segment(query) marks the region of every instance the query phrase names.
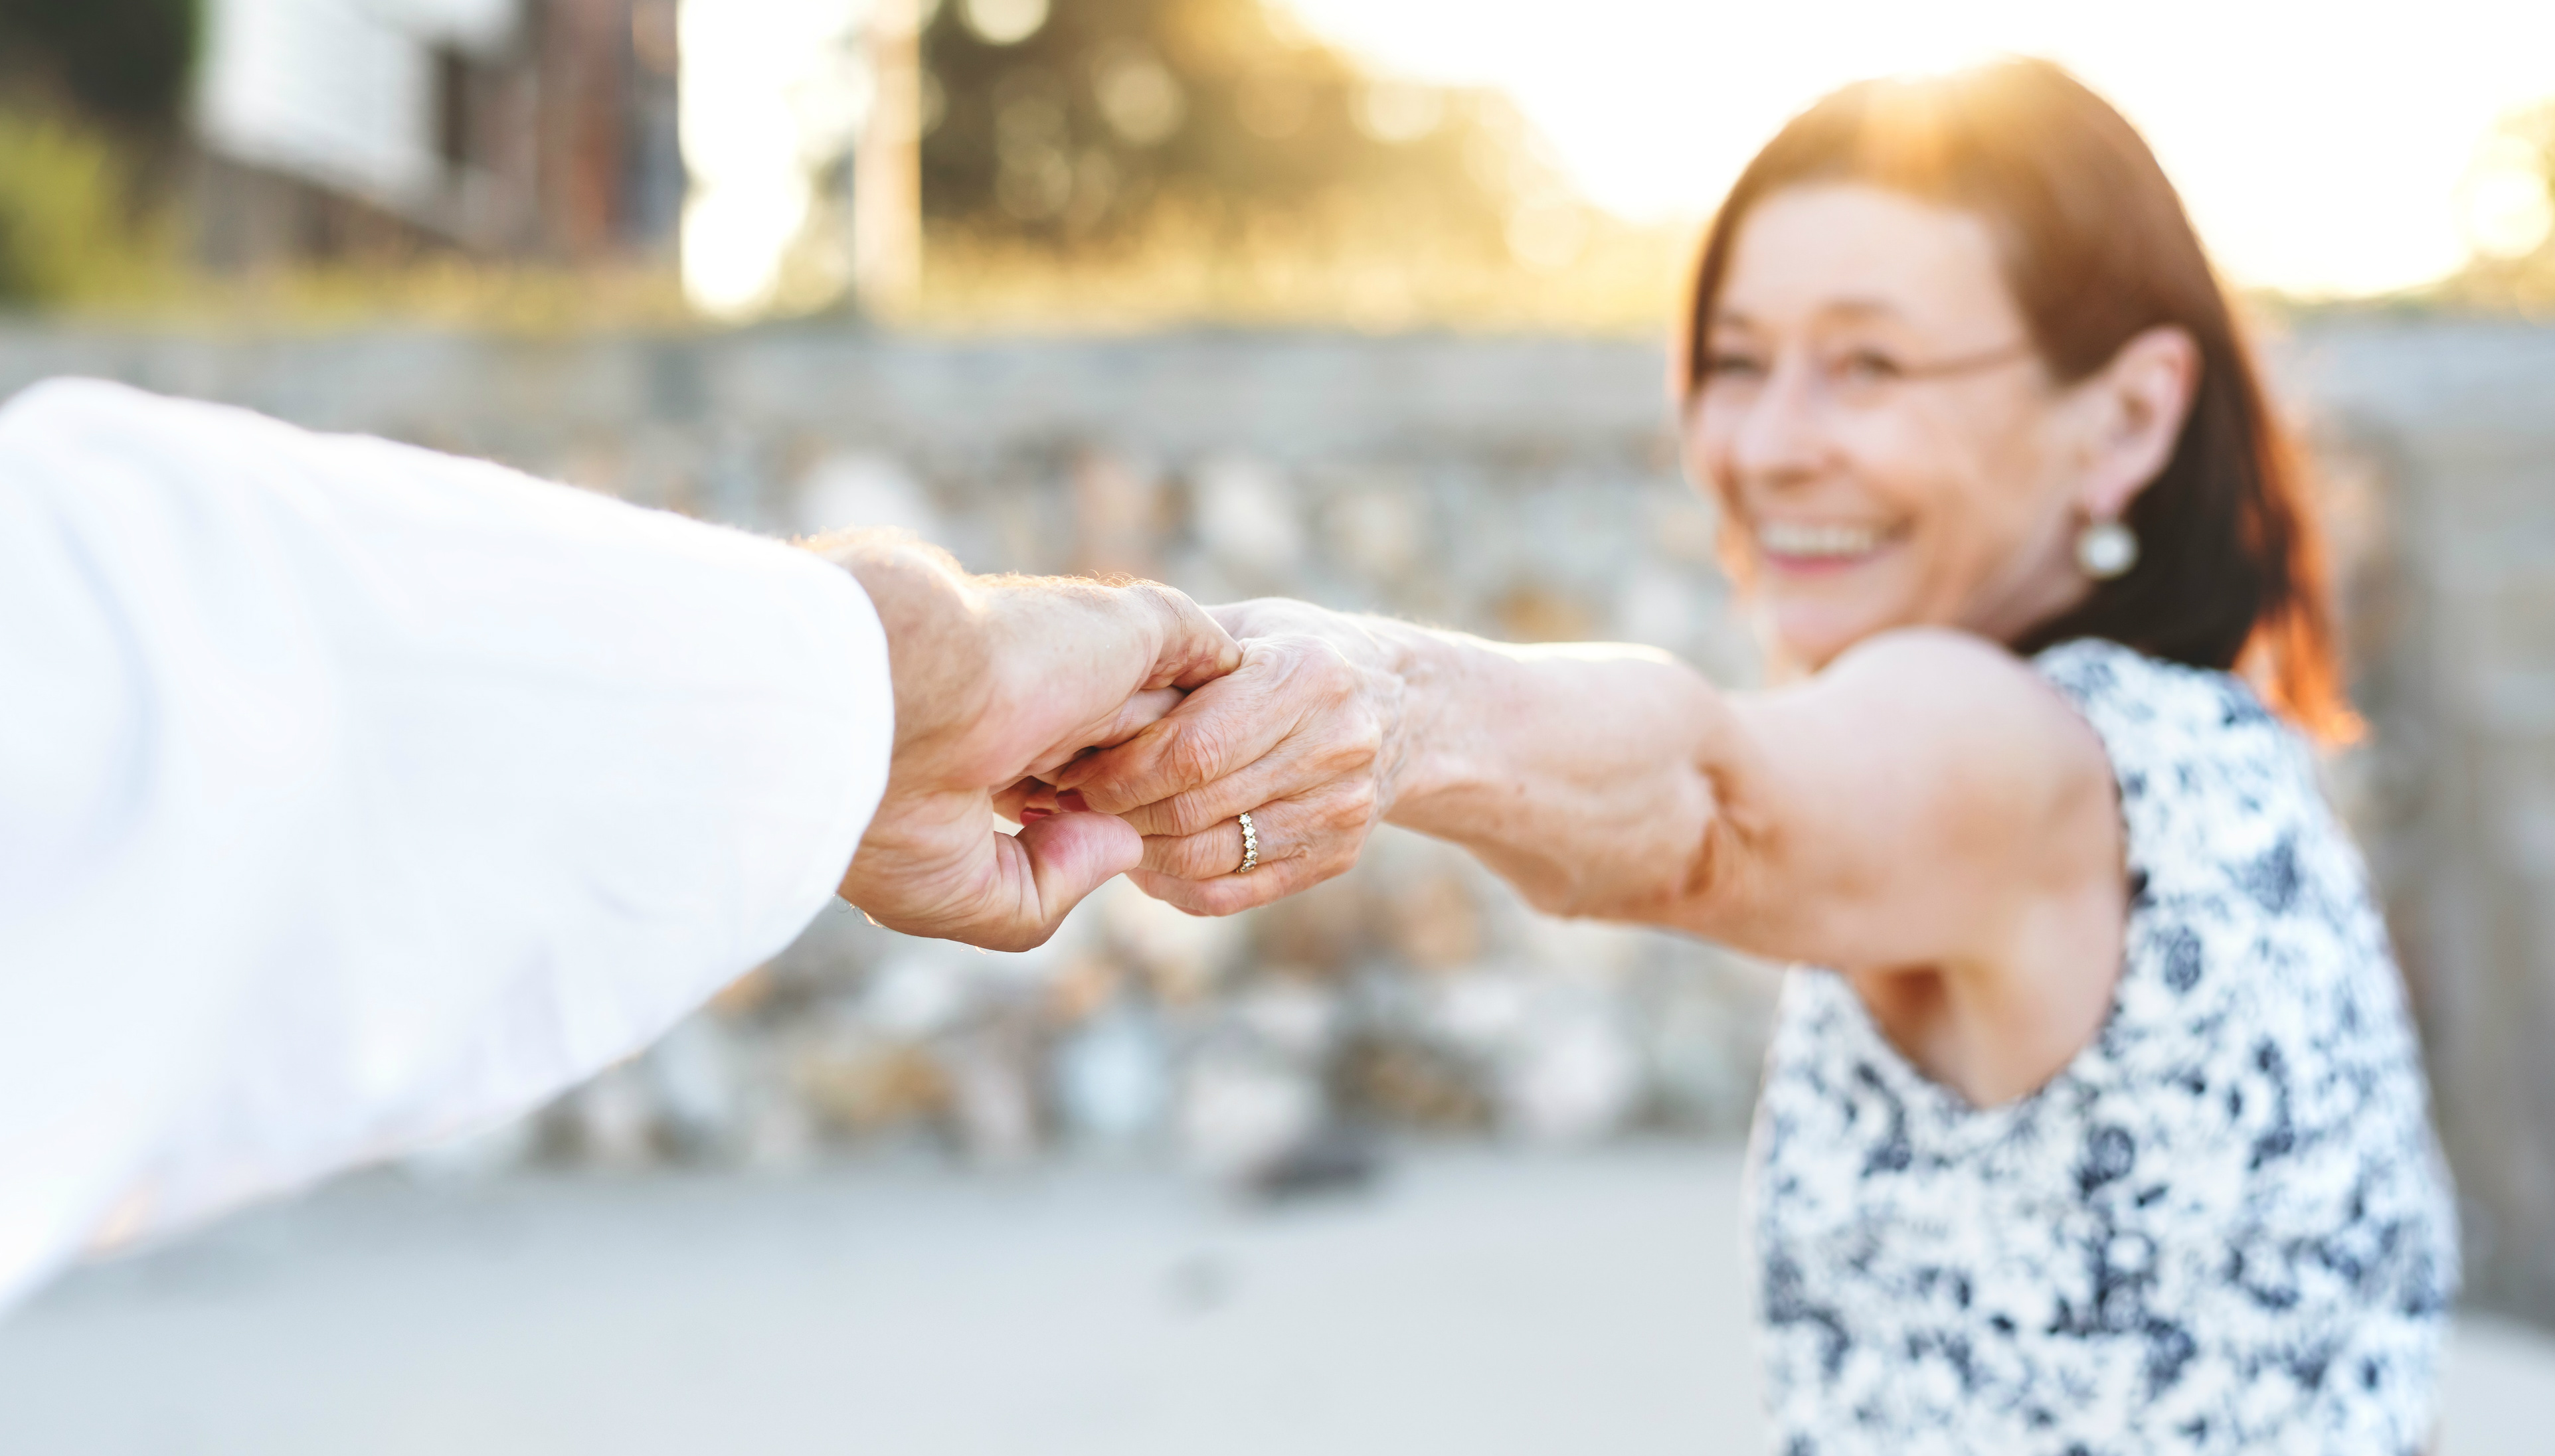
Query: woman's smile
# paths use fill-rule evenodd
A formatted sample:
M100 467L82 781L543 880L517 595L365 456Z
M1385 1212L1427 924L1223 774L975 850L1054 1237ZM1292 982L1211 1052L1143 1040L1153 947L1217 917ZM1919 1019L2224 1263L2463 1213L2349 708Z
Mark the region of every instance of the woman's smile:
M1761 558L1770 569L1787 574L1825 575L1864 564L1902 543L1908 532L1905 522L1884 527L1868 524L1775 521L1758 521L1751 528Z

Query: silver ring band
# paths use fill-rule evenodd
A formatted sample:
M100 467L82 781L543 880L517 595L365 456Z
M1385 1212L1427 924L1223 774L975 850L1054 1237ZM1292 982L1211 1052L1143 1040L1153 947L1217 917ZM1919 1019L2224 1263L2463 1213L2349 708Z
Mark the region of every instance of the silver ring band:
M1237 816L1243 839L1243 857L1239 867L1234 873L1245 874L1252 872L1259 862L1259 848L1256 827L1249 812L1242 812Z

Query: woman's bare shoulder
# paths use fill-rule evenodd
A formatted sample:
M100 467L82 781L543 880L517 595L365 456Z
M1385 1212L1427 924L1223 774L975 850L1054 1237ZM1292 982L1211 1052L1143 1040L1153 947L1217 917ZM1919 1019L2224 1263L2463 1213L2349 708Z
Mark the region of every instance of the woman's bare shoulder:
M2034 666L1999 643L1959 630L1926 627L1898 629L1879 634L1854 647L1804 682L1768 695L1768 699L1794 698L1805 713L1871 727L1887 726L1910 745L1949 767L1971 760L2010 770L2046 769L2109 778L2101 740L2069 701Z
M1765 831L1756 837L1755 889L1736 917L1764 951L1845 965L1936 964L1976 957L2018 910L2111 872L2119 852L2109 762L2099 736L2030 665L1996 643L1952 630L1912 629L1881 634L1844 654L1808 680L1735 701L1753 771L1744 787Z

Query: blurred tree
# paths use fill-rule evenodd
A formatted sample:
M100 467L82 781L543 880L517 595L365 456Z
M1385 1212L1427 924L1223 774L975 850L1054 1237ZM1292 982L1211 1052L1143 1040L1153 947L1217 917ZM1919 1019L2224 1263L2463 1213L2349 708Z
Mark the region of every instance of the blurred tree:
M1674 296L1690 240L1678 225L1625 223L1591 208L1568 182L1551 150L1504 95L1373 74L1305 30L1282 0L876 0L867 30L845 33L846 93L871 92L858 146L808 148L816 203L785 256L773 294L775 311L802 313L841 302L866 253L878 276L851 303L885 318L928 318L942 324L1158 325L1183 321L1347 323L1367 329L1432 323L1653 328ZM910 7L920 31L910 53L882 14Z
M1425 232L1434 240L1496 253L1505 245L1521 162L1521 127L1503 99L1366 76L1350 60L1312 40L1265 0L945 0L922 32L921 199L926 224L1067 249L1129 238L1172 212L1214 234L1278 222L1300 229Z
M174 133L181 117L201 24L197 0L0 0L0 85L13 99L71 109L111 126L164 139Z
M75 125L56 113L0 108L0 307L138 299L164 280L171 241L163 220L136 216L132 204L131 171L124 151L93 127Z
M196 0L0 0L0 304L26 306L136 296L165 264L170 241L160 220L139 212L137 177L170 158L179 139L200 21Z

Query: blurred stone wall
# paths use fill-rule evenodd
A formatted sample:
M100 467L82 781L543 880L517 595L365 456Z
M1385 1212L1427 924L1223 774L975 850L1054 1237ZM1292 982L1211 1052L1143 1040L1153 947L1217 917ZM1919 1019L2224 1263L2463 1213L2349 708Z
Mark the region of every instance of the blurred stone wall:
M1677 478L1656 346L1630 341L1207 333L1114 339L908 339L818 327L686 338L512 340L425 334L254 340L0 330L0 392L52 373L83 372L489 456L640 501L776 532L872 522L911 526L978 568L1157 574L1208 600L1275 591L1517 638L1626 637L1673 649L1726 681L1750 681L1754 656L1711 559L1712 514ZM1729 1133L1745 1121L1773 984L1766 972L1678 938L1539 918L1457 853L1394 833L1346 880L1235 921L1193 921L1113 886L1039 953L1001 957L894 936L841 910L660 1047L521 1128L448 1154L453 1165L547 1155L626 1164L668 1157L785 1164L841 1142L925 1140L998 1164L1061 1144L1177 1149L1217 1173L1260 1176L1383 1126L1572 1140L1643 1125ZM2371 746L2336 764L2336 788L2370 843L2428 1037L2444 1132L2466 1203L2473 1284L2488 1299L2555 1321L2555 330L2368 317L2307 325L2279 346L2279 374L2323 454Z
M2555 1326L2555 329L2380 318L2303 332L2286 352L2286 386L2313 408L2344 561L2358 699L2372 725L2372 748L2344 769L2345 797L2370 851L2426 1038L2439 1122L2463 1202L2469 1287L2475 1297Z

